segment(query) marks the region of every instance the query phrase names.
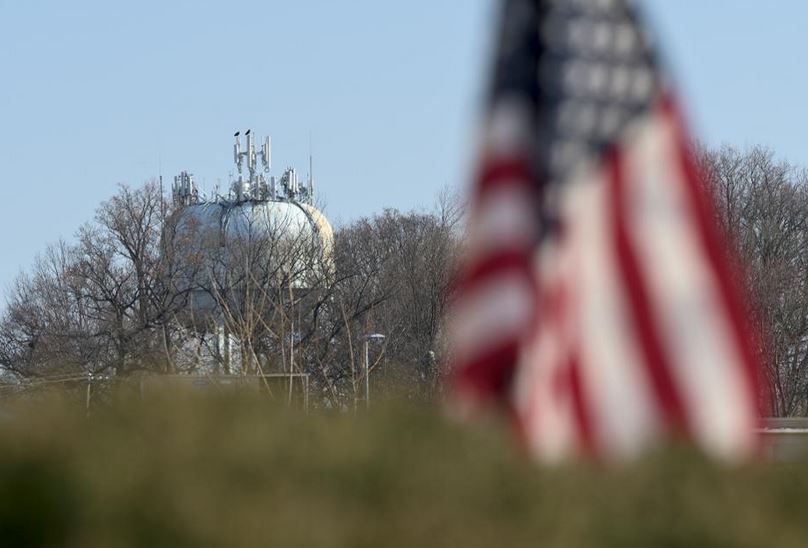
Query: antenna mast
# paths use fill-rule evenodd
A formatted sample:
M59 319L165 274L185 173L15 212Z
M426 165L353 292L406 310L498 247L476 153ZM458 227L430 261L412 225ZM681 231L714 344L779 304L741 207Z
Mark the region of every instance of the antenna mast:
M161 223L164 224L165 222L165 217L166 213L165 208L165 203L163 182L162 173L162 162L161 151L158 151L158 168L159 190L160 209L161 219Z
M312 142L311 133L310 131L309 140L309 171L308 190L307 192L310 205L314 205L314 184L313 169L313 165Z

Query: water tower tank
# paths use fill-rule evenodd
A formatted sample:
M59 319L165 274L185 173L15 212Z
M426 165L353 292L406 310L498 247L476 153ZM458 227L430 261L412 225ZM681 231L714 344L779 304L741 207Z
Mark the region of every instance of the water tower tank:
M184 172L176 178L173 190L175 211L170 220L173 260L177 262L177 285L190 293L190 304L186 319L198 326L209 322L217 313L217 287L239 277L241 265L249 261L260 272L277 272L293 290L306 289L320 283L333 272L333 230L326 217L314 204L313 183L310 178L306 187L301 187L294 169L286 168L277 185L274 177L268 180L263 174L257 174L253 140L248 141L247 151L242 152L236 136L235 155L237 167L241 169L242 157L248 161L249 175L245 178L240 175L231 183L229 195L205 198L197 189L192 176ZM265 172L269 172L267 139L261 154Z

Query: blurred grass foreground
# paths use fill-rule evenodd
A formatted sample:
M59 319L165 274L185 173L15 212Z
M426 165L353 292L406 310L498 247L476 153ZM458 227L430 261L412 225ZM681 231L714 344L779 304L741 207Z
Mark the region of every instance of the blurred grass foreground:
M90 414L67 397L30 400L5 409L0 424L0 546L140 547L343 546L359 547L638 546L804 546L808 540L808 469L797 463L726 468L679 449L653 455L634 465L613 469L582 463L549 469L531 465L512 446L501 425L461 426L445 419L438 408L390 405L358 414L307 414L274 405L258 395L169 393L124 399Z

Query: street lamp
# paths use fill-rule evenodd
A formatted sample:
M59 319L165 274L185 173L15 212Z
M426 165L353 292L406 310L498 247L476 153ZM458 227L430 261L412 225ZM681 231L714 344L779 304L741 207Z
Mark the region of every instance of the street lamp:
M385 339L385 335L377 333L366 334L363 338L364 339L365 369L365 389L366 409L369 409L369 341L374 340L379 341Z

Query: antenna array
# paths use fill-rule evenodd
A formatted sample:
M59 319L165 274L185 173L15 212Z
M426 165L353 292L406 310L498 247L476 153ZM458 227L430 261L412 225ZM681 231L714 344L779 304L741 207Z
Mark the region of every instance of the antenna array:
M246 147L242 150L241 131L234 133L233 158L239 176L231 182L230 195L223 200L238 202L250 200L283 200L313 203L313 178L311 172L312 162L310 153L308 183L304 188L300 183L296 170L290 167L285 170L278 181L280 190L274 177L265 176L271 170L271 138L267 135L261 144L260 151L256 150L255 137L249 128L244 134ZM173 187L174 203L178 205L186 205L199 202L199 191L190 173L182 172L176 179ZM218 190L214 194L214 201L219 201ZM259 156L261 164L261 173L258 166ZM247 174L244 173L245 163Z

